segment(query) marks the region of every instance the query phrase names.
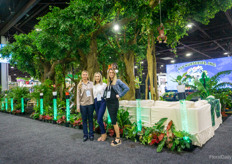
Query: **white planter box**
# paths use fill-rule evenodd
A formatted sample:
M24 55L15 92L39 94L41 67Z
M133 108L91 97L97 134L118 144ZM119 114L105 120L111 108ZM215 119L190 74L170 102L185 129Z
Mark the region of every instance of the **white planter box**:
M185 85L178 85L177 88L178 92L181 93L185 92Z

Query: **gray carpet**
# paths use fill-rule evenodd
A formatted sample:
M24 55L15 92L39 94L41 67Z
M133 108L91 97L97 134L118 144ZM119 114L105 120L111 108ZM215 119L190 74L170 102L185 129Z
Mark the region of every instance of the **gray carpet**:
M120 164L141 163L207 163L232 163L232 117L228 118L220 127L216 132L215 136L210 140L201 148L197 148L192 152L186 152L179 154L165 150L161 153L156 153L156 147L146 146L126 140L123 140L123 144L118 147L111 147L110 142L112 138L108 139L107 142L88 141L84 143L82 141L82 130L64 127L34 120L18 116L11 115L3 113L0 113L0 164L17 163L27 164L30 163L55 164L64 163L66 164L71 163L77 163L112 164L116 163ZM95 135L96 139L99 135Z

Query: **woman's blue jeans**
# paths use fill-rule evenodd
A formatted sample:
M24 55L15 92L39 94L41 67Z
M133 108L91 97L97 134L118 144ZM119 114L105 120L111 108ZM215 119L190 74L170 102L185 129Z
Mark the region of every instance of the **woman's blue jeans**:
M103 118L106 108L106 103L104 99L103 100L103 97L101 101L97 101L97 98L95 98L94 103L96 113L97 117L97 121L100 127L101 133L101 134L105 134L106 132L103 122Z

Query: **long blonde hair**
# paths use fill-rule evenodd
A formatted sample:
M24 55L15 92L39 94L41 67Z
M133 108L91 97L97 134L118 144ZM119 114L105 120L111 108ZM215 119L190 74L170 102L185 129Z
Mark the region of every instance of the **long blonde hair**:
M108 71L107 78L107 85L110 85L110 82L111 80L109 76L109 72L112 71L114 72L114 78L112 82L112 85L116 85L117 80L117 76L115 70L112 68L111 67Z
M78 89L81 89L82 87L82 85L83 79L81 79L78 85ZM81 74L81 77L83 73L87 73L88 75L89 76L89 74L87 70L83 70ZM89 78L88 76L87 80L89 80Z
M101 73L100 72L96 72L94 75L93 80L93 85L96 85L95 75L97 75L97 73L100 77L100 81L98 82L102 85L103 82Z

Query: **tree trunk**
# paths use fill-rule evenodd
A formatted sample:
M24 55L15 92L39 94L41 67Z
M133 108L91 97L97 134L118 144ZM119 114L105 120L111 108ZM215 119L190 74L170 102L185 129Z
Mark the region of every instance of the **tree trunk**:
M126 69L126 81L128 85L128 86L130 89L127 93L124 98L128 100L135 100L135 84L134 79L135 81L134 70L134 53L133 51L129 51L128 53L123 55L123 57Z
M153 32L150 32L150 34L148 34L148 39L147 54L146 54L148 66L148 74L150 82L150 89L151 95L151 99L154 100L155 93L154 90L154 85L153 78L154 80L153 76L154 78L153 73L153 57L152 53L154 44L154 39Z
M50 64L50 62L46 62L43 64L44 72L43 77L44 75L43 80L49 79L53 81L54 84L55 82L55 67Z
M59 93L61 102L63 99L63 94L62 83L59 88Z
M95 37L92 37L91 39L90 48L90 52L87 56L87 69L89 73L89 77L91 81L95 72L99 72L99 68L97 56L97 41Z
M102 72L102 76L106 78L107 80L107 70L108 68L106 64L105 63L101 64L103 65L102 69L103 68Z
M44 75L45 74L41 73L40 82L43 83L45 79L44 80Z
M153 66L154 70L153 73L154 71L154 81L155 95L154 100L158 100L159 98L158 92L157 81L157 64L156 59L155 46L153 49L153 62L154 68Z
M43 64L44 72L44 80L45 80L49 77L47 75L50 70L50 64L49 63L45 63Z
M149 75L147 74L145 82L145 98L147 101L148 97L148 83Z

